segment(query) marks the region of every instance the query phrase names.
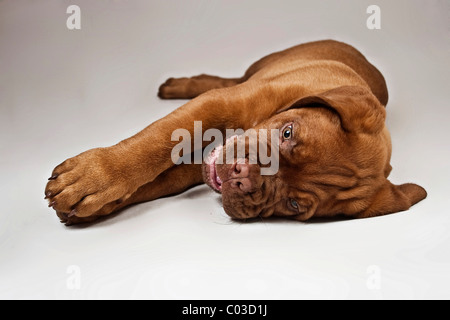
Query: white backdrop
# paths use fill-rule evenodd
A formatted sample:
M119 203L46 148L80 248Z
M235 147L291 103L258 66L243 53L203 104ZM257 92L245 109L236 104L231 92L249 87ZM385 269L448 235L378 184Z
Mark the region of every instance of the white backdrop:
M450 238L450 216L448 211L449 151L449 34L450 5L448 1L299 1L87 1L0 1L0 298L145 298L268 299L333 298L449 298ZM53 167L64 160L89 148L115 144L181 105L183 101L163 101L156 98L157 87L168 77L209 73L232 77L241 75L252 62L269 53L303 42L326 38L348 42L364 53L385 75L390 93L388 124L393 138L392 183L416 182L427 189L429 197L408 211L389 216L363 220L301 223L281 220L247 223L232 222L224 213L217 196L203 185L176 197L135 206L108 220L89 226L65 228L43 200L44 187ZM81 30L68 30L66 9L72 3L81 7ZM366 7L376 3L381 9L381 30L368 30Z

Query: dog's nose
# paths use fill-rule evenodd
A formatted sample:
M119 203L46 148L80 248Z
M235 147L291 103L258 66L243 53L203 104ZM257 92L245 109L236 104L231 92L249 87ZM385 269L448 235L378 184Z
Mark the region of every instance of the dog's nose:
M259 175L258 170L258 166L246 163L235 163L232 168L230 172L230 181L232 185L240 190L245 193L250 193L256 191L256 187L255 183L256 179L256 175Z
M249 164L247 163L235 163L232 173L232 178L243 178L248 177L249 173Z

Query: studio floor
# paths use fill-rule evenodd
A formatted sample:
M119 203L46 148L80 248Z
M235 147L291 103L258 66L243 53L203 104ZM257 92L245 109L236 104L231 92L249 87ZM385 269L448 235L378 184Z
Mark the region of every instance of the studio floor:
M446 299L450 298L449 123L450 44L449 39L450 4L446 1L376 1L381 10L381 30L371 30L366 27L368 1L362 1L165 1L0 1L0 298L6 299ZM183 100L163 101L156 97L157 87L169 77L214 74L230 77L240 76L251 63L265 55L304 42L328 38L348 42L360 50L385 76L390 93L387 114L393 145L391 182L396 183L415 182L427 190L428 198L405 212L371 219L300 222L268 219L243 223L230 220L223 210L219 197L205 186L196 187L181 195L133 206L110 218L91 225L64 227L44 199L44 188L52 169L62 161L90 148L111 145L135 133L183 104ZM81 7L81 30L68 30L66 9L71 3Z

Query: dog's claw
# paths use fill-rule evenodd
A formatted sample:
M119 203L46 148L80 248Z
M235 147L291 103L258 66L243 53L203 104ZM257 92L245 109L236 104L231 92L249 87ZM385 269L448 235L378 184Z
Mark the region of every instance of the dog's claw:
M68 214L68 218L69 217L75 216L77 212L76 213L76 209L74 209Z
M58 174L56 174L52 175L49 179L48 177L48 180L53 180L57 178L58 176Z
M56 201L51 201L48 205L48 207L53 207L56 203Z
M46 192L45 193L45 198L49 198L53 195L52 194L50 191L48 191Z

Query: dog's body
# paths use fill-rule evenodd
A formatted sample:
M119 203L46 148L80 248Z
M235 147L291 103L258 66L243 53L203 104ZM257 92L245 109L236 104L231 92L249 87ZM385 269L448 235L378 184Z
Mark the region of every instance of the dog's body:
M108 148L92 149L66 161L55 168L46 189L46 196L62 221L67 224L91 221L131 204L179 193L194 185L204 182L222 194L224 209L233 218L267 217L272 215L291 216L299 220L306 220L314 216L333 216L339 214L355 217L367 217L402 211L426 197L426 190L414 184L394 185L389 182L391 145L389 134L385 126L385 106L389 98L383 75L352 46L329 40L304 44L268 56L253 64L242 78L228 79L204 75L192 78L170 79L159 88L160 98L195 98L134 136ZM203 132L214 127L224 132L226 128L259 129L275 128L282 132L279 141L279 170L274 176L261 176L259 164L250 164L247 158L238 159L229 164L216 164L216 157L211 157L203 164L173 164L171 157L172 148L179 142L171 139L173 130L184 128L194 135L194 121L202 121ZM221 151L236 143L235 139L230 139Z

